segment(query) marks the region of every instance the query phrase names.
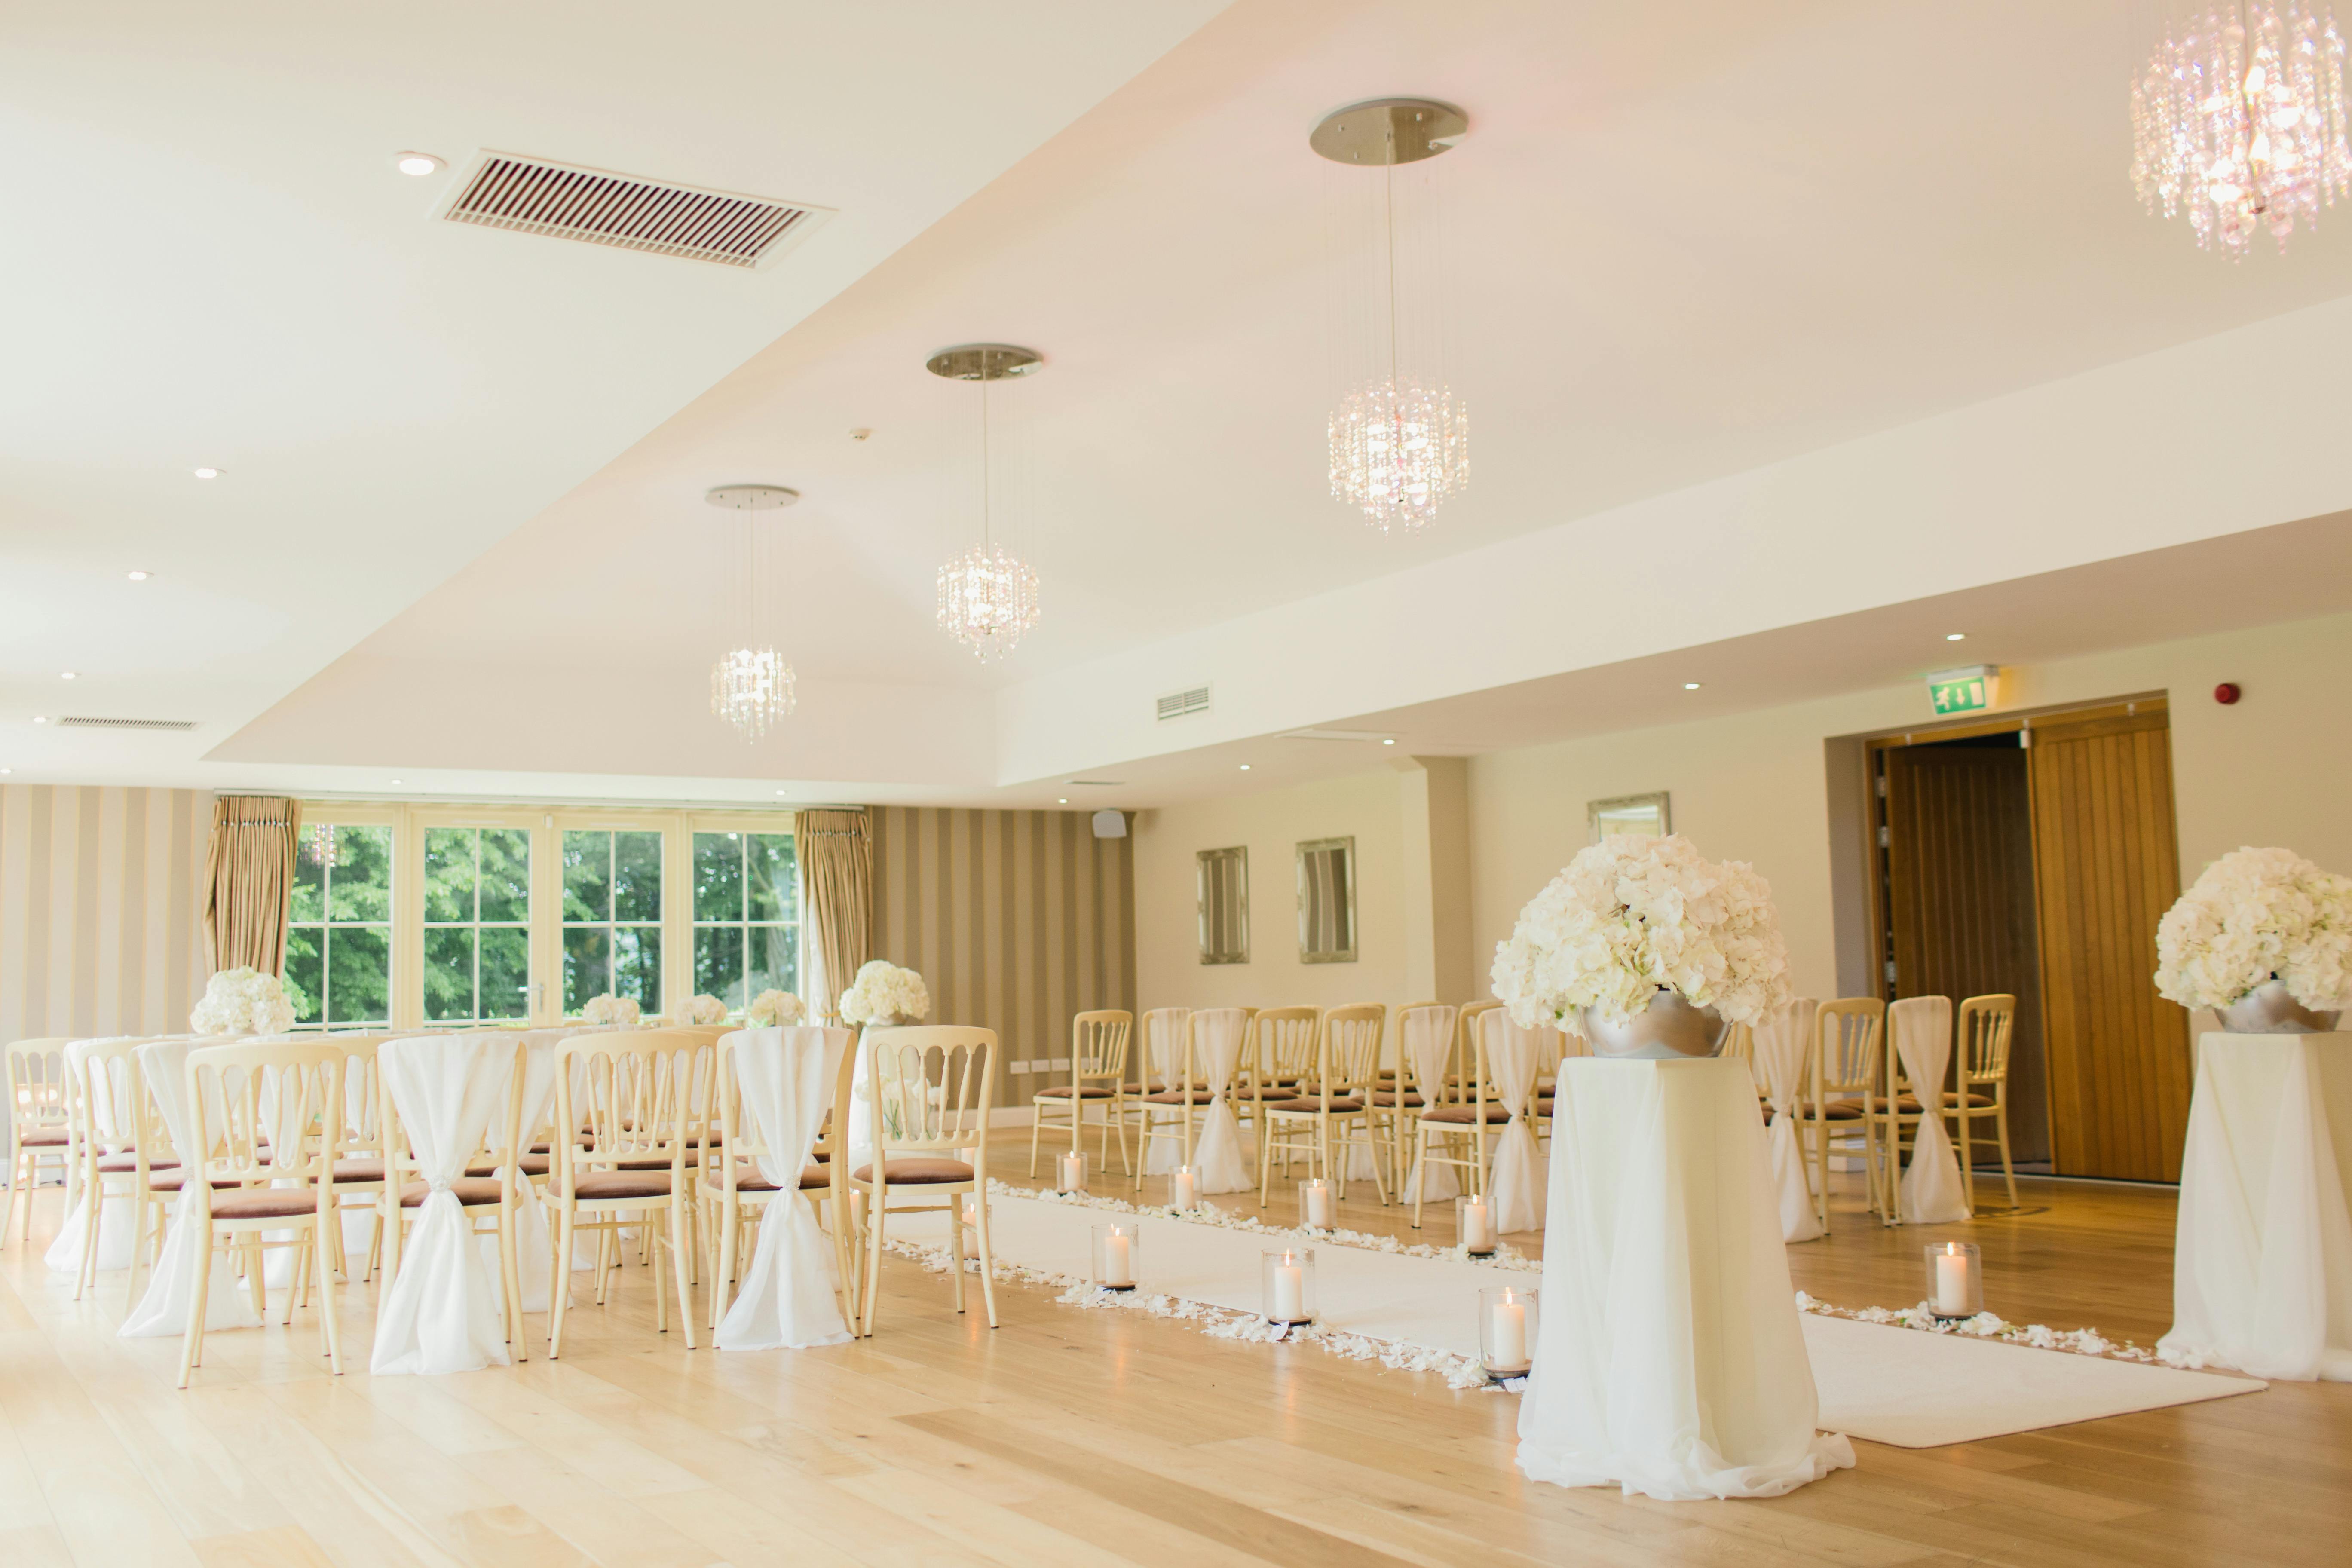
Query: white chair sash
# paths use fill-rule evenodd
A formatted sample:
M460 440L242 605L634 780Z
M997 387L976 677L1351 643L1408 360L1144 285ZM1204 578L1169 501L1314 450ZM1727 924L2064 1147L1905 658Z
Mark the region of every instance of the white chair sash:
M1531 1126L1532 1093L1538 1068L1538 1055L1552 1031L1523 1028L1511 1020L1506 1009L1498 1008L1479 1015L1487 1068L1510 1119L1503 1127L1494 1152L1489 1194L1497 1233L1533 1231L1543 1226L1546 1203L1546 1166Z
M1183 1044L1191 1016L1190 1009L1168 1009L1147 1014L1142 1068L1139 1077L1148 1093L1152 1083L1169 1089L1177 1088L1184 1068ZM1182 1150L1163 1139L1146 1140L1146 1174L1164 1174L1173 1172L1182 1162ZM1165 1108L1146 1106L1147 1111L1156 1121L1163 1115L1181 1114L1181 1110L1171 1112Z
M121 1337L163 1337L184 1335L198 1276L212 1241L207 1228L195 1222L199 1182L206 1179L208 1155L221 1137L223 1126L219 1106L208 1103L205 1127L196 1129L184 1085L187 1055L201 1045L231 1043L228 1036L215 1039L172 1039L142 1045L136 1049L141 1077L164 1121L184 1178L147 1289L118 1331ZM205 1306L206 1331L259 1326L244 1290L222 1287L208 1289Z
M511 1362L505 1342L500 1273L488 1264L453 1187L508 1097L512 1075L514 1040L467 1034L385 1041L377 1049L376 1065L428 1191L401 1251L398 1274L385 1287L371 1357L371 1371L377 1375L467 1372Z
M1400 1028L1401 1058L1410 1066L1412 1077L1426 1104L1433 1104L1443 1092L1460 1010L1451 1005L1407 1011L1402 1017ZM1442 1163L1424 1167L1415 1149L1402 1201L1441 1200L1456 1196L1460 1189L1452 1166ZM1400 1104L1398 1116L1410 1120L1413 1110ZM1401 1077L1397 1088L1402 1097L1404 1081Z
M1904 999L1889 1005L1886 1020L1906 1075L1925 1113L1917 1125L1911 1161L1899 1185L1899 1214L1905 1223L1938 1223L1969 1218L1970 1212L1957 1160L1940 1114L1943 1081L1952 1046L1953 1002L1947 996L1924 996Z
M1749 1064L1774 1112L1767 1141L1768 1156L1784 1243L1811 1240L1824 1234L1819 1222L1795 1122L1798 1103L1802 1096L1820 1004L1813 998L1798 998L1773 1010L1752 1025L1753 1054Z
M87 1133L107 1155L121 1152L130 1143L133 1113L130 1100L130 1061L119 1058L106 1063L108 1089L85 1108L90 1120ZM131 1201L127 1190L105 1198L100 1217L98 1269L107 1270L129 1268L135 1240ZM59 1273L79 1274L90 1229L90 1209L99 1195L87 1184L83 1186L63 1226L43 1258L47 1268ZM116 1044L137 1037L115 1037L71 1042L64 1052L68 1079L77 1095L88 1088L88 1058L93 1047ZM102 1177L96 1184L100 1190L106 1185Z
M714 1345L730 1351L810 1347L847 1342L851 1337L838 1308L834 1253L814 1214L798 1194L800 1175L809 1163L832 1096L843 1053L851 1047L851 1033L846 1028L794 1026L743 1030L728 1037L743 1112L753 1140L766 1150L757 1160L759 1172L776 1189L766 1204L753 1253L739 1290L715 1333Z
M1248 1015L1240 1007L1195 1010L1190 1020L1195 1046L1194 1062L1212 1097L1206 1107L1201 1138L1193 1152L1200 1194L1210 1194L1253 1190L1256 1184L1243 1152L1238 1121L1228 1100L1249 1022Z

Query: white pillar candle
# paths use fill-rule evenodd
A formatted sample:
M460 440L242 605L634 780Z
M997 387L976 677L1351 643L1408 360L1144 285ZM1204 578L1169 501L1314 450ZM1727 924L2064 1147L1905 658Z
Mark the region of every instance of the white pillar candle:
M1507 1289L1502 1299L1492 1304L1489 1327L1490 1354L1487 1372L1499 1375L1512 1375L1525 1372L1529 1366L1526 1307L1524 1301Z
M1286 1252L1281 1262L1273 1268L1273 1286L1268 1318L1276 1323L1296 1323L1306 1320L1304 1268L1294 1260L1296 1255Z
M1172 1206L1181 1211L1190 1211L1197 1205L1197 1180L1192 1168L1186 1166L1179 1168L1173 1174L1171 1200Z
M1471 1197L1464 1202L1462 1209L1462 1242L1466 1251L1474 1253L1493 1252L1496 1246L1490 1205L1484 1197Z
M1070 1194L1084 1193L1087 1184L1085 1155L1081 1152L1074 1151L1060 1155L1060 1179L1057 1191Z
M1336 1224L1336 1194L1328 1182L1317 1178L1302 1184L1304 1222L1309 1227L1329 1229Z
M1102 1285L1112 1289L1132 1288L1133 1280L1131 1237L1115 1226L1104 1238L1103 1249Z
M1939 1316L1957 1317L1969 1314L1969 1257L1956 1249L1938 1254L1937 1258L1937 1283L1935 1310Z

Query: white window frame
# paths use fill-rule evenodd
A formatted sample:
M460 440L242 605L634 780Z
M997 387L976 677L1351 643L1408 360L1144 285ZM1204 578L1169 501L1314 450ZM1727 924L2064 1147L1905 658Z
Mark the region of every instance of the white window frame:
M403 945L402 898L404 886L409 881L402 854L402 831L399 808L356 803L305 803L302 809L299 837L307 840L317 827L368 826L392 828L390 926L390 1004L392 1026L402 1026L401 953ZM323 1016L324 997L320 998L323 1015L318 1022L296 1025L297 1029L348 1028L351 1023L328 1023ZM289 941L293 919L289 899L288 917ZM300 844L297 845L298 858L305 851Z

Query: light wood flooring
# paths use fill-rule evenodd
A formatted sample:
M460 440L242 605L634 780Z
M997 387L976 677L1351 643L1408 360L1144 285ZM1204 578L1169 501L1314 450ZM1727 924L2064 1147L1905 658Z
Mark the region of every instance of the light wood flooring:
M891 1259L876 1339L806 1352L689 1353L652 1328L652 1271L629 1268L614 1306L572 1313L565 1358L449 1378L368 1377L369 1291L342 1289L348 1375L329 1376L312 1322L213 1336L193 1388L175 1392L177 1341L121 1341L121 1274L79 1304L37 1256L62 1208L54 1192L41 1198L34 1247L0 1250L0 1566L466 1565L698 1568L710 1564L2206 1564L2352 1563L2352 1387L2306 1385L1948 1448L1914 1452L1857 1442L1859 1467L1774 1501L1676 1504L1527 1483L1511 1466L1517 1400L1295 1348L1228 1344L1164 1320L1058 1307L1048 1291L999 1285L1002 1329L950 1312L943 1279ZM1984 1245L1990 1307L2008 1318L2153 1342L2168 1320L2170 1193L2028 1183L2023 1213L1959 1226L1883 1231L1842 1195L1832 1237L1789 1250L1797 1284L1840 1305L1905 1304L1919 1299L1922 1244L1950 1232ZM1357 1188L1342 1223L1403 1233L1402 1219ZM1005 1132L994 1158L1018 1178L1028 1139Z

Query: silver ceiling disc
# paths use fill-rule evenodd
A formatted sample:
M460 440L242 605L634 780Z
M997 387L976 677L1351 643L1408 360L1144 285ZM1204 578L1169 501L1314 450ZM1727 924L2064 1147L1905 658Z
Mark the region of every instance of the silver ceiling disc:
M926 368L932 374L946 378L971 381L992 381L1031 374L1043 367L1042 354L1033 349L1003 343L973 343L940 350L927 360Z
M801 499L799 491L785 487L762 484L734 484L716 487L706 492L705 502L715 507L738 510L774 510L792 506Z
M1318 154L1337 163L1369 167L1410 163L1448 152L1467 131L1466 118L1460 109L1434 100L1416 99L1381 99L1354 104L1328 114L1310 132L1309 144Z

